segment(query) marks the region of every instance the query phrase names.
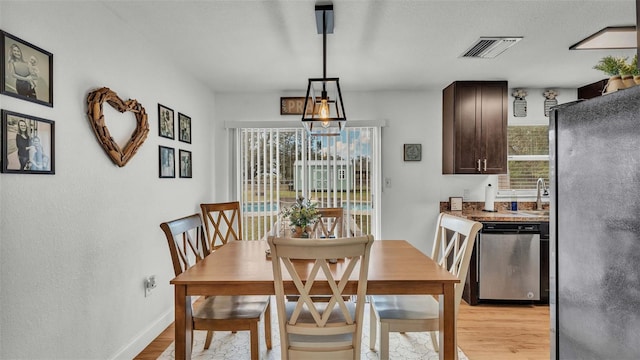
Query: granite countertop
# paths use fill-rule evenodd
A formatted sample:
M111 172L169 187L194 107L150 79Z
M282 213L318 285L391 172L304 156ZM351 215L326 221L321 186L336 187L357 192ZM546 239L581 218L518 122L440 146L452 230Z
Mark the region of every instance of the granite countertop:
M520 202L518 205L518 211L513 211L509 210L510 202L496 202L495 205L496 212L489 212L483 211L484 203L480 202L467 202L463 203L463 210L459 211L453 211L449 210L449 202L440 202L440 211L449 214L482 222L497 222L501 221L508 222L549 222L549 212L548 203L543 203L543 210L535 210L536 206L536 202Z

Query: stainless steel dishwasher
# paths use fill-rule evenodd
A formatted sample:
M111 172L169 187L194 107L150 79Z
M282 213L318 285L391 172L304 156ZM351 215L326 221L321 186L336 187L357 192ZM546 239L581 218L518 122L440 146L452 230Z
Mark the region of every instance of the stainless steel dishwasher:
M478 287L480 300L540 300L540 223L485 222L478 239Z

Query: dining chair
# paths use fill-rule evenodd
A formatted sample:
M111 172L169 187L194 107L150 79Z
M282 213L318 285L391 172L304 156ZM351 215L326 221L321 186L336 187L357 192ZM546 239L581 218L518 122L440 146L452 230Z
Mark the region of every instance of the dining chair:
M271 251L277 310L279 323L282 359L359 359L370 251L374 236L367 235L359 237L323 239L278 238L270 236L267 240ZM344 301L343 294L350 277L356 270L358 274L356 295L357 302ZM299 296L296 301L285 301L285 291L283 279L291 278ZM331 294L329 301L315 301L311 293ZM329 263L332 258L342 258L335 264ZM326 279L329 288L319 288Z
M259 349L258 326L260 320L264 319L264 326L266 345L269 350L272 346L271 341L270 296L209 296L194 310L190 310L193 319L191 328L195 330L204 330L208 331L203 349L208 349L211 343L214 331L250 331L251 360L259 359ZM160 226L167 238L173 264L175 276L177 276L198 262L203 260L209 253L201 219L199 213L178 219L161 223ZM189 307L191 302L187 301Z
M377 325L379 321L380 329L380 349L379 356L381 360L389 360L389 332L429 332L434 349L439 350L436 334L439 328L439 304L435 297L428 295L385 295L379 296L370 296L370 349L375 350ZM458 278L460 282L455 284L455 316L457 316L464 288L470 261L477 233L482 227L481 223L467 219L441 213L438 218L432 253L433 260Z
M200 204L205 227L205 230L209 247L213 252L230 241L242 240L242 227L240 215L240 204L237 200L233 202L213 203L204 203Z
M344 229L344 209L340 207L334 208L317 208L320 217L317 222L313 225L311 233L312 237L319 238L342 237L346 236Z

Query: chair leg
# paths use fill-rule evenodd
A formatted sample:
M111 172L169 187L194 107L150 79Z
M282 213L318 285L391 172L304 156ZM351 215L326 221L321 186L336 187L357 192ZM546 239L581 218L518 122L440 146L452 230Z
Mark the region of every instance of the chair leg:
M435 331L431 331L429 332L433 347L436 352L439 352L438 337Z
M370 303L370 349L375 351L375 347L377 335L376 332L377 332L378 320L376 316L375 310L372 303Z
M389 360L389 324L384 322L380 322L380 349L379 356L380 360Z
M250 323L250 344L251 360L259 360L259 344L258 325L258 321L257 321Z
M205 339L204 349L209 349L213 337L214 331L207 331L206 340Z
M264 317L265 335L265 340L267 349L272 349L272 339L271 328L272 326L271 321L271 317L270 300L266 308Z

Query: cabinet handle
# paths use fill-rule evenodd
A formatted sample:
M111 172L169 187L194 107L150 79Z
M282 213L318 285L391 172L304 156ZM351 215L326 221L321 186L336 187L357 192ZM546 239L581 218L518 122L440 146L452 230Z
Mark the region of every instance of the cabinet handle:
M485 157L484 162L484 170L486 173L487 169L487 160Z
M477 162L477 171L480 172L481 172L481 159L478 159Z

